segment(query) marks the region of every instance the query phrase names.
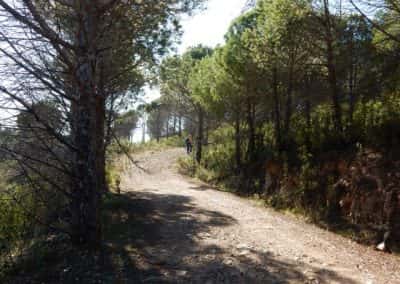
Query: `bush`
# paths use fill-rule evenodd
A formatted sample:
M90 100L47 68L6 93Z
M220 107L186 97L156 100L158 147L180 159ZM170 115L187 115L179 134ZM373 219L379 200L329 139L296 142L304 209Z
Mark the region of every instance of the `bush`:
M0 165L0 175L2 178L0 181L0 272L6 273L6 271L20 261L21 257L28 247L34 245L37 240L43 239L57 232L53 228L61 229L65 228L65 197L62 193L52 188L49 184L40 181L38 176L31 174L29 180L21 177L17 178L18 172L12 163L8 161L3 161ZM31 186L30 181L38 187Z
M177 135L166 138L161 138L158 142L155 140L151 140L145 143L134 144L131 146L134 152L150 150L155 150L157 151L162 150L168 148L179 147L183 147L185 144L184 139L185 135L181 137Z
M399 136L400 138L400 99L398 95L385 96L382 100L376 101L369 101L365 103L360 103L358 104L354 114L354 125L351 131L356 132L360 137L361 143L367 146L384 147L390 150L394 150L400 143Z
M15 186L5 189L3 188L0 192L0 280L3 273L5 273L13 264L15 260L14 256L18 255L23 246L29 241L33 234L34 228L33 220L26 214L27 210L33 210L33 205L32 200L24 194L22 189ZM13 191L12 195L6 192L10 190Z
M214 177L222 179L234 175L235 167L235 158L234 131L233 127L228 126L224 126L217 129L210 134L210 140L213 144L205 149L202 162L202 166L213 173Z
M235 146L235 129L229 125L223 125L210 133L211 146L205 148L201 165L197 165L192 158L184 158L178 161L182 173L197 177L207 182L212 182L222 188L239 193L258 193L266 199L267 203L277 208L294 210L307 215L317 222L336 226L348 222L346 212L339 204L350 190L342 187L341 182L354 175L351 171L358 162L357 153L385 152L385 159L389 161L398 159L400 155L400 97L395 94L377 100L363 101L358 103L355 107L352 121L348 116L348 107L343 103L343 131L337 132L334 127L332 107L328 104L322 104L314 108L311 114L311 120L307 121L304 113L298 111L293 115L290 133L284 133L282 138L284 147L277 149L274 125L270 122L257 126L260 139L263 143L257 141L255 157L246 157L247 144L246 137L246 127L242 126L241 130L242 134L241 149L242 157L242 168L240 174L236 171ZM280 180L273 180L274 190L265 191L265 171L269 160L273 160L275 178ZM383 183L387 182L388 178L385 174ZM376 167L363 163L365 167L370 166L375 169Z
M178 171L182 174L190 176L190 177L194 177L196 173L197 166L195 160L192 158L194 157L182 157L178 159L177 163L178 167Z

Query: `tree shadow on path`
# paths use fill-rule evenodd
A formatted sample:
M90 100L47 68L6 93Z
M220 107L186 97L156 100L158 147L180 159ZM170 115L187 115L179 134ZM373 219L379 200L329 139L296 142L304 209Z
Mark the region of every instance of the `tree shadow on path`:
M219 212L202 209L195 205L191 198L185 196L158 194L151 192L142 191L116 195L110 195L105 202L105 247L102 260L103 274L107 276L100 283L144 283L197 283L201 284L224 283L357 283L349 279L343 278L333 271L326 269L320 270L307 264L301 264L289 261L277 260L269 251L258 251L252 248L224 248L214 244L210 233L211 229L233 226L238 222L233 218ZM313 275L306 275L305 270L313 271Z

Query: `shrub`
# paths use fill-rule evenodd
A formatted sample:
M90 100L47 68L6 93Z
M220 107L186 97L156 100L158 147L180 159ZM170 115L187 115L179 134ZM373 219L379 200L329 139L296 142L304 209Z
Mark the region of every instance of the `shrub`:
M194 161L193 157L188 156L186 157L182 157L177 160L178 169L181 174L187 175L193 177L195 176L197 167L195 160Z
M15 260L14 256L18 255L20 249L22 249L24 244L29 241L33 234L34 228L33 220L25 213L33 209L33 203L31 199L23 193L22 189L16 186L10 186L6 189L2 188L0 192L0 280L3 273L12 266ZM8 193L9 189L13 191L12 195Z

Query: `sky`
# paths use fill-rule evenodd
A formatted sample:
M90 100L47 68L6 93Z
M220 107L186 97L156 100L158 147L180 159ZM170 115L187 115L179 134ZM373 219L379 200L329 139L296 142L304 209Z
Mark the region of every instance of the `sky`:
M191 17L187 17L182 21L182 25L184 28L184 34L182 38L182 43L178 49L180 53L184 52L189 47L194 46L200 43L213 47L223 42L225 33L226 33L233 19L240 15L241 12L247 1L245 0L208 0L207 9L198 13Z
M189 48L201 44L212 47L224 43L224 37L233 19L240 15L241 12L247 1L248 0L208 0L205 10L198 12L191 16L185 16L181 22L183 29L183 35L181 39L181 43L176 50L180 54L184 53ZM151 101L159 97L159 91L156 89L152 90L146 87L145 101Z
M180 54L184 53L188 48L200 44L213 47L224 43L224 37L232 21L241 14L241 12L247 1L248 0L208 0L205 10L198 12L191 16L184 17L181 22L183 29L183 35L181 39L181 43L177 48L177 52ZM145 91L145 101L149 102L159 97L159 90L146 88ZM132 138L134 142L140 142L142 138L142 129L137 127Z

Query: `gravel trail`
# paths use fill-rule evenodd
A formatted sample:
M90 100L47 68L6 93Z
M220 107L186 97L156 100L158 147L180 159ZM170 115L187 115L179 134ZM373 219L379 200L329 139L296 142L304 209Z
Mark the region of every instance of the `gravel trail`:
M223 283L357 283L400 283L400 258L396 256L377 252L372 248L359 245L354 242L293 217L278 213L271 209L260 207L253 202L228 193L217 191L206 185L177 174L175 163L177 158L184 155L183 149L172 149L161 152L148 152L137 156L138 162L145 171L135 167L129 167L122 183L122 188L126 196L133 200L133 204L138 210L138 228L133 242L135 246L140 248L136 265L140 274L139 281L143 283L200 283L204 284Z

